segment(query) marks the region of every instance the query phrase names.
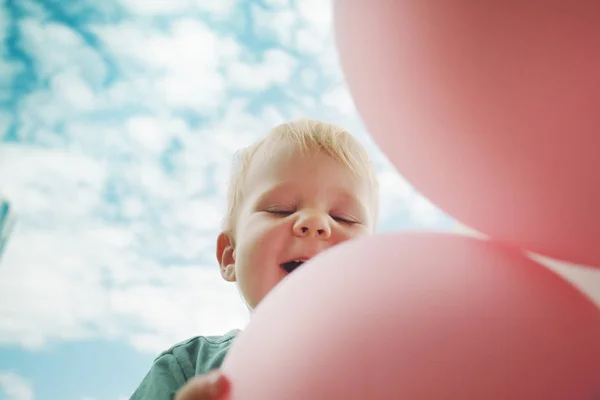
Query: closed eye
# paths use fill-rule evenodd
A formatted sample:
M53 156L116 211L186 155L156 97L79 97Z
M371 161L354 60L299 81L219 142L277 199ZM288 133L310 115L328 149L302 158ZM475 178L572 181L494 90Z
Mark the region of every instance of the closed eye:
M357 221L342 217L336 216L332 216L333 219L338 222L346 224L354 224L358 223Z
M285 210L265 210L270 214L280 216L285 216L290 215L294 212L293 211Z

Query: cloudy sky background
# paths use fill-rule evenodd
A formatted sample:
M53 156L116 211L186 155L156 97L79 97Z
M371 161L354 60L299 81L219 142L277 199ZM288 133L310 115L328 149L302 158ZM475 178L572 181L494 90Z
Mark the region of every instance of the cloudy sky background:
M451 221L420 196L389 166L363 128L343 82L333 44L330 4L324 1L148 0L68 1L3 0L0 9L0 138L0 194L12 202L18 220L0 265L0 399L121 399L129 396L158 352L190 336L219 334L245 325L248 315L234 287L220 279L214 257L214 246L222 211L231 158L235 150L264 135L270 127L289 119L307 116L339 123L354 132L376 159L383 188L381 230L451 226Z
M306 116L338 123L352 131L366 145L377 164L382 190L380 230L419 229L453 230L454 223L414 191L387 162L362 125L342 79L333 42L330 4L323 0L72 0L0 0L0 195L12 201L18 222L0 262L0 399L31 400L116 400L128 397L159 352L190 336L219 334L246 325L248 316L234 286L221 281L214 257L214 246L222 211L231 158L234 151L265 134L269 128L286 120Z

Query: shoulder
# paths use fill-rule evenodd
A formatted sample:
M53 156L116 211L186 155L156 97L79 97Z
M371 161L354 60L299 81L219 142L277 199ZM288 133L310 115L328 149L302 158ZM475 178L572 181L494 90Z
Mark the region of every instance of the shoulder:
M180 349L186 348L193 347L199 344L217 345L221 345L232 341L237 335L241 331L237 330L233 330L223 335L213 336L197 336L193 337L181 342L177 343L168 349L161 353L161 355L171 353Z
M213 369L220 367L231 344L239 332L239 330L233 330L224 335L214 336L197 336L176 344L167 350L163 352L156 358L155 362L162 358L172 358L178 362L187 380L188 378L208 372Z
M178 389L182 387L188 380L197 375L201 375L221 366L229 348L239 331L235 330L221 336L197 336L176 344L156 357L150 369L132 396L131 400L163 400L172 399Z

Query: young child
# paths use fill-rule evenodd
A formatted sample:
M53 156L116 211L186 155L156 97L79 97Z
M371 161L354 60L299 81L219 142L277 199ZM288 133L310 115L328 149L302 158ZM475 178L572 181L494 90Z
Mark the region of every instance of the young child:
M319 121L304 119L277 126L264 138L240 153L239 163L233 173L228 196L228 206L222 232L217 239L216 255L223 280L236 283L249 309L253 310L272 288L296 268L320 252L347 240L374 233L378 207L378 184L366 151L348 132L336 126ZM228 381L217 372L238 331L217 337L196 337L175 346L158 356L148 373L132 396L133 400L165 400L174 398L184 400L222 398L227 390Z

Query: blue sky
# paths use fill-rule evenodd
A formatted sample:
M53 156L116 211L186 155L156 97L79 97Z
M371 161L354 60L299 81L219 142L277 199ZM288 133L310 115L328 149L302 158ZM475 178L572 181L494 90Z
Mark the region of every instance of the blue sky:
M283 0L136 0L70 1L0 0L0 139L0 194L14 206L16 225L0 262L0 399L120 400L128 397L160 351L191 336L218 334L246 325L248 314L233 286L221 281L213 256L231 158L235 150L254 141L275 124L297 117L321 118L347 127L366 145L376 163L382 188L380 230L417 229L449 229L453 223L409 186L386 161L361 124L341 75L333 43L330 4L322 0L287 1Z

